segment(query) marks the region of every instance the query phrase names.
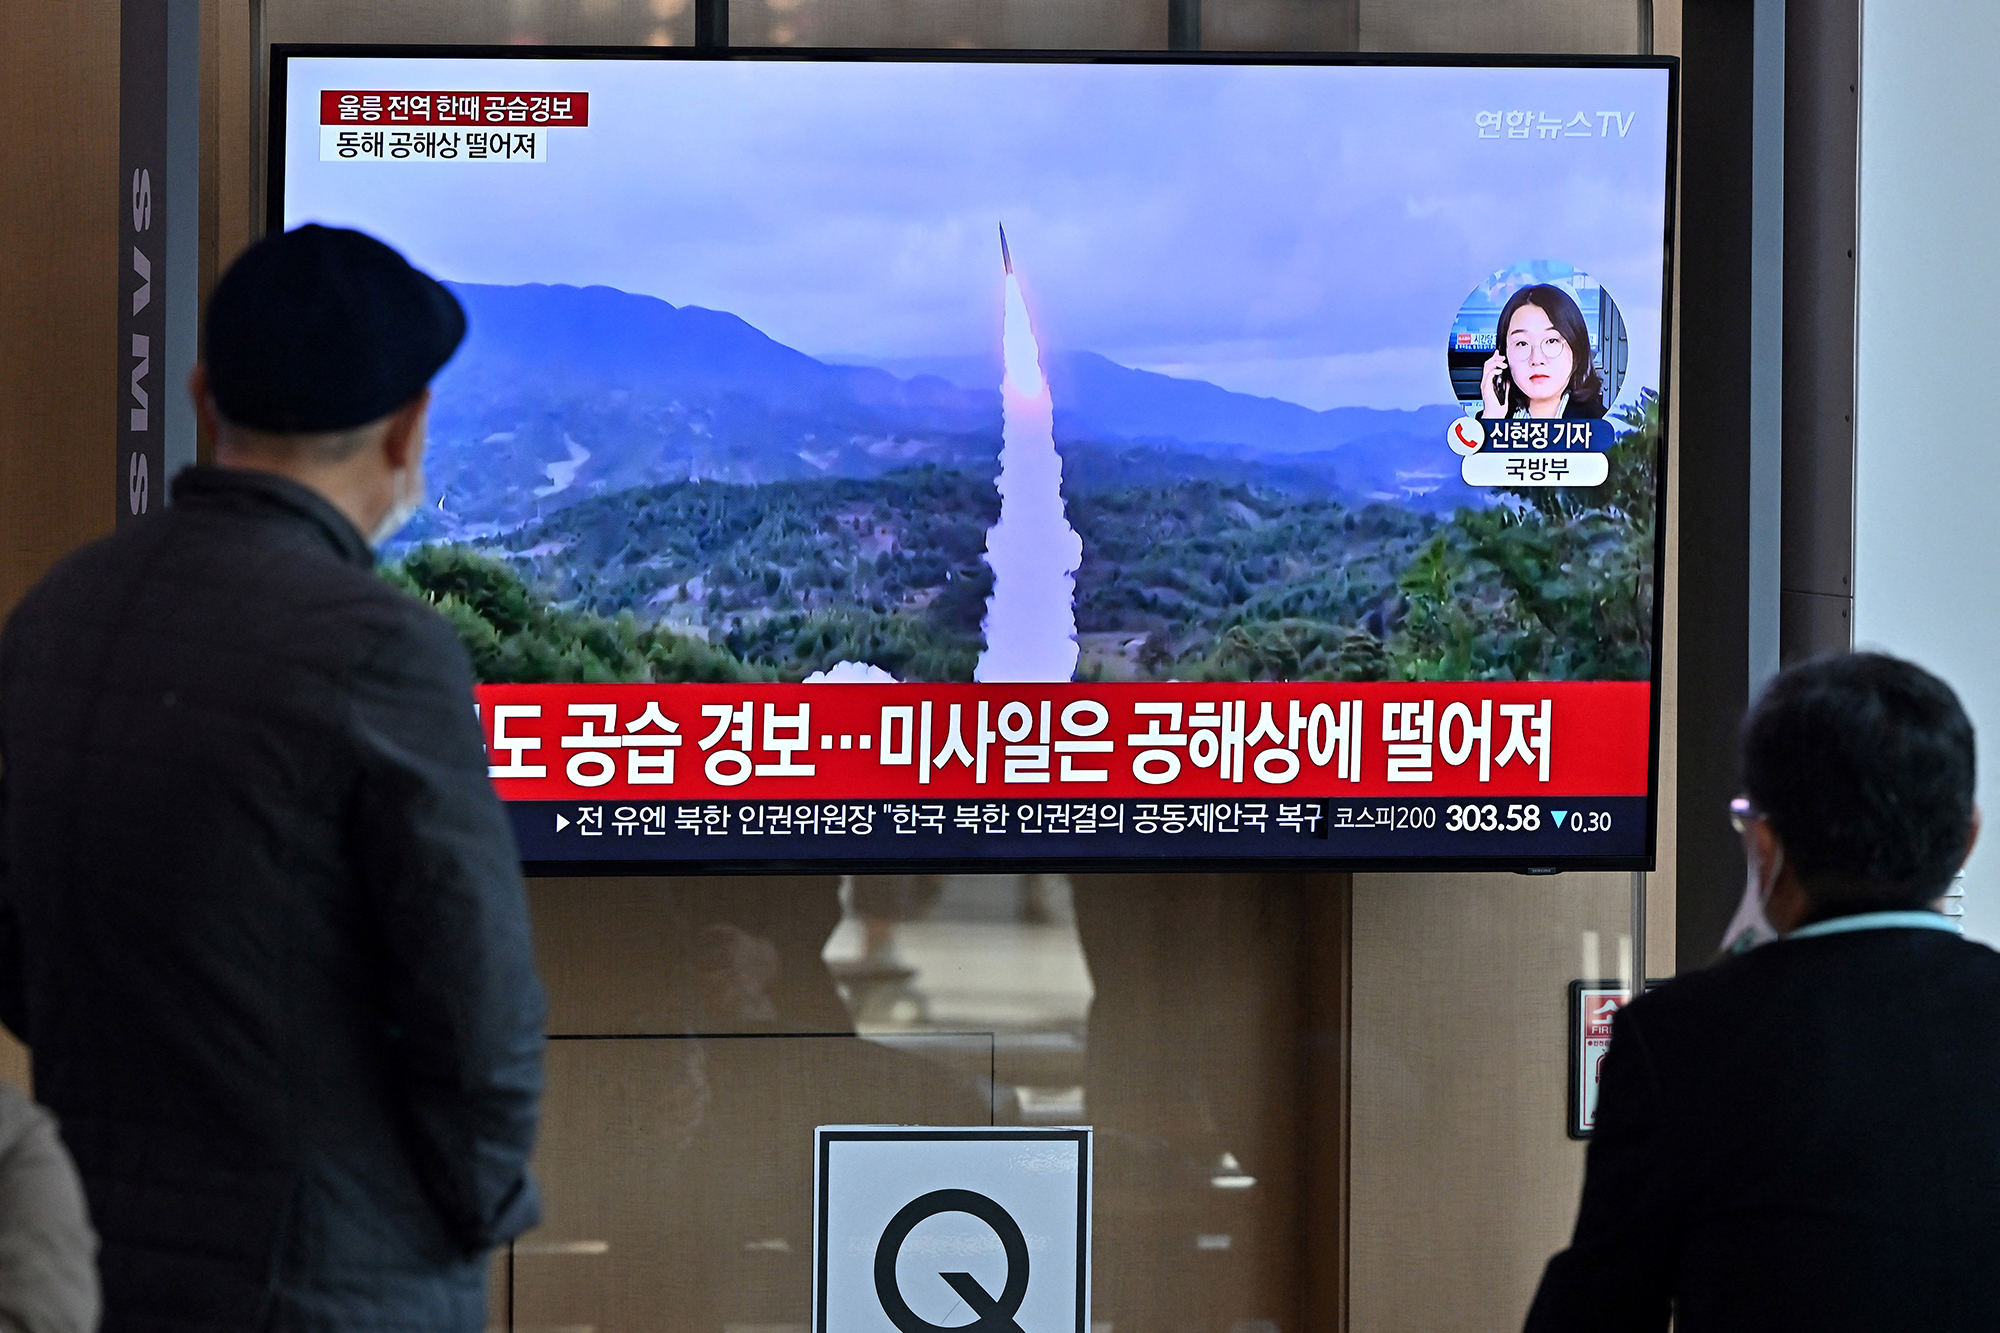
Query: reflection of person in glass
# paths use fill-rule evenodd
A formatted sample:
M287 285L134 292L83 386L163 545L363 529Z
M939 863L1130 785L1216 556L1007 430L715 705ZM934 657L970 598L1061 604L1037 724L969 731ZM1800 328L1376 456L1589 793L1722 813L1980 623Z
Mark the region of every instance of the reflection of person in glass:
M1497 325L1496 351L1483 368L1481 384L1485 421L1517 417L1547 418L1602 418L1606 411L1601 378L1591 356L1587 326L1576 302L1563 288L1538 283L1516 291L1503 307Z

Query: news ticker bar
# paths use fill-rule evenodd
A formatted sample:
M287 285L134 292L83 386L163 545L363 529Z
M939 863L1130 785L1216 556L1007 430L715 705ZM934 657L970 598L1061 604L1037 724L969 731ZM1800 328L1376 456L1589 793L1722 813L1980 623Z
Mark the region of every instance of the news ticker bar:
M1647 798L1622 796L1552 800L1357 799L1012 801L593 802L527 801L508 805L522 858L529 862L942 862L1198 860L1287 860L1302 861L1544 859L1553 864L1576 859L1644 856L1646 848Z

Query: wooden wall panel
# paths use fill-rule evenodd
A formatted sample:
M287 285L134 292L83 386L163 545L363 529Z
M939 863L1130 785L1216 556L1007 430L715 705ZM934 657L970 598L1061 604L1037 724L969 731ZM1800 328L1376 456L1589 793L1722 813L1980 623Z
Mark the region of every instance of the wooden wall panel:
M1371 1333L1484 1332L1518 1328L1546 1259L1567 1241L1583 1173L1583 1145L1567 1138L1566 986L1587 969L1618 975L1619 937L1629 928L1629 875L1596 873L1541 877L1502 875L1357 875L1354 882L1353 945L1349 1327Z
M252 44L258 0L202 0L201 191L201 290L203 303L218 277L261 230L261 202L252 191L252 166L256 53Z
M202 81L200 115L201 192L199 253L200 261L199 286L204 334L207 300L219 276L263 230L263 202L256 156L261 150L261 54L255 42L263 21L264 0L202 0ZM213 440L204 435L197 442L198 461L212 460Z
M111 528L116 360L119 7L115 0L40 0L9 5L0 14L0 120L10 131L0 138L0 174L6 204L0 215L0 428L0 615L8 611L57 558ZM0 1033L0 1077L26 1087L29 1066L25 1048Z
M1052 1056L1017 1040L1020 1020L989 1012L1000 1045L976 1023L932 1036L876 1029L872 1041L856 1039L821 954L842 913L833 877L539 879L531 885L538 961L551 993L551 1089L537 1166L548 1205L545 1224L515 1248L514 1308L521 1326L641 1327L663 1293L691 1329L799 1322L805 1309L810 1127L816 1123L979 1123L1006 1110L1010 1086L1044 1082ZM1338 1327L1342 1274L1346 878L1339 875L1068 876L1076 943L1093 989L1083 1050L1061 1078L1084 1084L1083 1121L1096 1125L1096 1320L1122 1330ZM956 921L929 926L961 932L954 968L986 971L921 973L917 988L991 985L994 976L1036 968L1027 936ZM1018 876L948 877L983 884L989 904L1011 899ZM1244 1189L1214 1183L1225 1151L1253 1178ZM947 1048L970 1046L973 1063L940 1060ZM759 956L770 965L738 973L730 959ZM750 954L716 949L722 938L756 944Z
M0 119L10 130L0 137L0 179L7 204L0 211L0 427L0 612L5 612L64 553L111 528L116 359L119 5L113 0L38 0L7 5L0 19Z

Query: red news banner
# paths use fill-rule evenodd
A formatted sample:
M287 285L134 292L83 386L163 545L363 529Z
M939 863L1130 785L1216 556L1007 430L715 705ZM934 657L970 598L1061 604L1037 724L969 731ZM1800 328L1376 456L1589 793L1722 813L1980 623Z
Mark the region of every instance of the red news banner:
M492 92L401 90L323 90L320 95L320 123L324 126L505 126L588 127L589 93L580 92Z
M1382 797L1645 796L1650 764L1651 695L1645 681L1472 684L1278 683L1043 685L494 685L477 687L478 708L496 788L504 800L822 800L1008 797L1211 797L1265 795Z

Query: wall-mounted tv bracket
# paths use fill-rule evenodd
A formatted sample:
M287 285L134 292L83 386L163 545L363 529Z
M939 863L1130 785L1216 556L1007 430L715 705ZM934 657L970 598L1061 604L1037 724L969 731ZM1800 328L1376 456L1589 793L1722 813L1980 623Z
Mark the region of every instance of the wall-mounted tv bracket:
M729 0L695 0L695 45L697 49L720 49L729 46L728 28Z

